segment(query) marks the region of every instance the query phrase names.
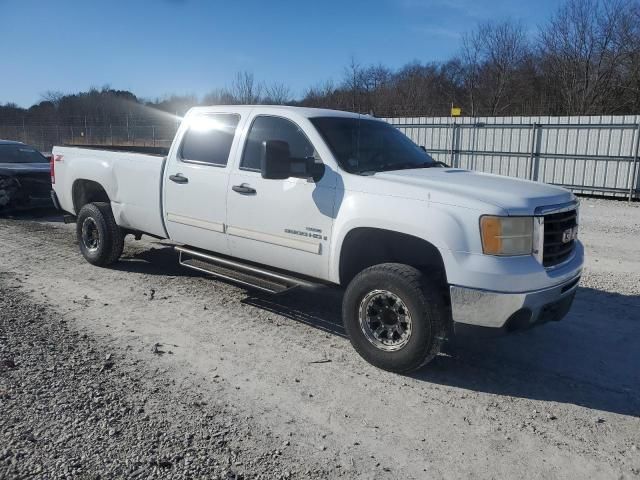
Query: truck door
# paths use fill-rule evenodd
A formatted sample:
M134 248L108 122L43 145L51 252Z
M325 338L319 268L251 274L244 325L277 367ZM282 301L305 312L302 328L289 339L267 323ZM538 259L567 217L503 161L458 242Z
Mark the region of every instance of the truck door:
M229 159L237 144L236 132L240 119L239 115L231 113L214 113L194 115L190 118L180 144L172 155L166 168L164 183L164 212L166 226L171 239L177 242L228 255L229 251L225 232L227 192L229 177Z
M263 141L274 140L287 141L292 157L303 158L318 155L302 129L290 120L282 117L263 115L258 115L254 119L247 134L243 152L239 162L231 174L228 192L228 225L227 230L231 255L318 278L327 278L329 245L333 223L333 212L335 196L335 179L327 174L316 183L303 179L290 178L285 180L263 179L260 172L260 158Z

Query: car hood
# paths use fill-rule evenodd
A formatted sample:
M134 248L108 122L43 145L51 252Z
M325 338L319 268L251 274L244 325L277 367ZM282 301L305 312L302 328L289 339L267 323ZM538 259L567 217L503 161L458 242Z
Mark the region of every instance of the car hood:
M532 215L537 207L563 204L575 200L574 195L566 189L552 185L509 177L459 169L447 168L425 168L376 173L371 178L386 184L382 189L376 188L377 191L387 191L394 195L411 197L432 202L447 204L482 210L489 206L498 207L510 215Z
M0 160L0 175L10 175L30 173L50 173L50 165L47 163L2 163Z

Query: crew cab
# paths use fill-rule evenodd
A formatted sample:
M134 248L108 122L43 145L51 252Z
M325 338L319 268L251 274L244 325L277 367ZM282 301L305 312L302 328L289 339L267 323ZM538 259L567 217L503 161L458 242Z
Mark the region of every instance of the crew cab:
M54 147L52 170L55 203L75 221L80 252L93 265L106 266L120 259L125 235L161 237L175 243L181 265L244 285L274 293L322 284L338 285L344 288L342 311L344 326L359 355L378 367L401 373L417 369L435 357L449 334L465 327L505 332L563 318L570 308L583 268L583 247L578 238L578 202L572 193L557 186L452 168L436 160L387 122L369 116L339 111L278 106L214 106L192 108L183 120L167 153L131 147Z

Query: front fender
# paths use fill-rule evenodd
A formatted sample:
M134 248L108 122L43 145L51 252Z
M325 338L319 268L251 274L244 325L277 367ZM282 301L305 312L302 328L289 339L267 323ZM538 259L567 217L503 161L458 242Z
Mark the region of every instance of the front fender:
M330 256L329 274L331 282L340 283L340 261L342 248L345 238L353 229L362 227L388 230L413 236L427 241L440 250L456 252L481 252L481 247L478 226L480 211L461 207L438 204L427 200L410 199L385 195L378 195L362 192L345 191L344 197L336 216L332 237L333 248Z

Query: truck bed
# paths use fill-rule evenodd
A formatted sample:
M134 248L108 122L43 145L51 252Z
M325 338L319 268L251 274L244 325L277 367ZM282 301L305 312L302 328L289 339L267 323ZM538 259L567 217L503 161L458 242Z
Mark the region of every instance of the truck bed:
M168 155L169 149L168 147L156 146L147 146L125 145L104 145L82 144L65 144L64 147L72 147L95 150L114 151L122 152L139 153L143 154L163 157Z
M94 182L104 189L110 200L116 222L121 227L163 237L167 237L161 213L161 194L165 157L158 153L157 147L110 147L82 145L74 146L54 147L53 151L56 182L53 187L63 210L77 215L74 197L87 182ZM132 152L134 148L157 149L154 153Z

